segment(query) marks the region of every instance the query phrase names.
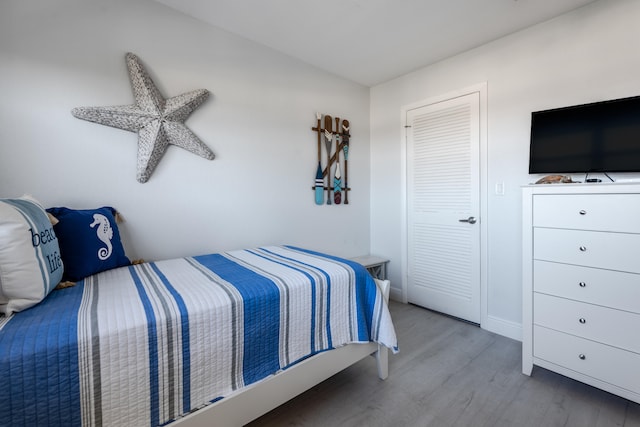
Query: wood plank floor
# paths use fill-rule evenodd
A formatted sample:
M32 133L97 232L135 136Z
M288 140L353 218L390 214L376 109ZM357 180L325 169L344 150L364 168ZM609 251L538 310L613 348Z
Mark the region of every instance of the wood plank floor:
M640 405L541 368L534 368L532 378L521 374L521 343L483 330L476 326L411 305L391 302L391 311L399 338L400 354L390 356L389 378L383 382L377 378L375 360L367 358L253 422L249 426L421 426L427 427L468 426L490 427L551 426L599 427L611 426L640 427Z

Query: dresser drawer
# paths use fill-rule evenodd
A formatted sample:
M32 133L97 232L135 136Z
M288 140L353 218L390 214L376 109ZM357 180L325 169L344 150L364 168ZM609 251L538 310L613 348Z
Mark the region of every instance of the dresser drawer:
M565 299L544 294L534 293L534 324L567 333L580 336L588 339L635 352L640 353L640 340L638 336L640 329L640 315L591 304Z
M550 261L622 271L640 273L640 258L637 253L640 246L640 234L611 233L543 228L534 228L533 234L534 240L534 259Z
M568 195L533 195L534 202L533 215L533 226L561 228L587 230L640 233L640 222L638 217L640 213L640 194L592 194Z
M640 314L640 274L622 272L536 260L533 264L533 287L534 291L585 302L633 312Z
M534 338L534 357L538 358L622 388L640 394L640 355L574 336L538 326L534 326L533 334Z

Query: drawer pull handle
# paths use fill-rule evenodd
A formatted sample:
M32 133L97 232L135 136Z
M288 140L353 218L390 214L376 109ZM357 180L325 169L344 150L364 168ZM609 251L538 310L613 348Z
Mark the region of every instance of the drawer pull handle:
M579 249L580 251L584 252L588 249L584 246L580 246Z
M583 288L586 287L586 283L584 282L579 282L579 286Z
M579 213L581 215L586 215L587 212L584 210L580 210Z
M579 321L579 323L584 324L586 323L586 319L584 318L580 318Z
M584 360L586 359L586 355L583 354L579 354L578 357L579 359Z

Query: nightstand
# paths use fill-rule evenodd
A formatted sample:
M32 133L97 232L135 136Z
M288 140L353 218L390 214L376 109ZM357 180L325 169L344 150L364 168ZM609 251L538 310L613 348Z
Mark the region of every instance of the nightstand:
M353 258L350 259L364 266L370 273L374 278L381 280L387 280L387 275L386 266L389 260L387 259L372 255L367 255Z

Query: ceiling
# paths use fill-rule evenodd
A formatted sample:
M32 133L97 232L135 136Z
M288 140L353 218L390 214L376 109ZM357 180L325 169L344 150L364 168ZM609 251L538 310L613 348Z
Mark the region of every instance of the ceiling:
M595 0L324 0L320 1L298 0L155 0L170 7L203 21L282 52L337 75L367 86L373 86L457 54L590 3Z

